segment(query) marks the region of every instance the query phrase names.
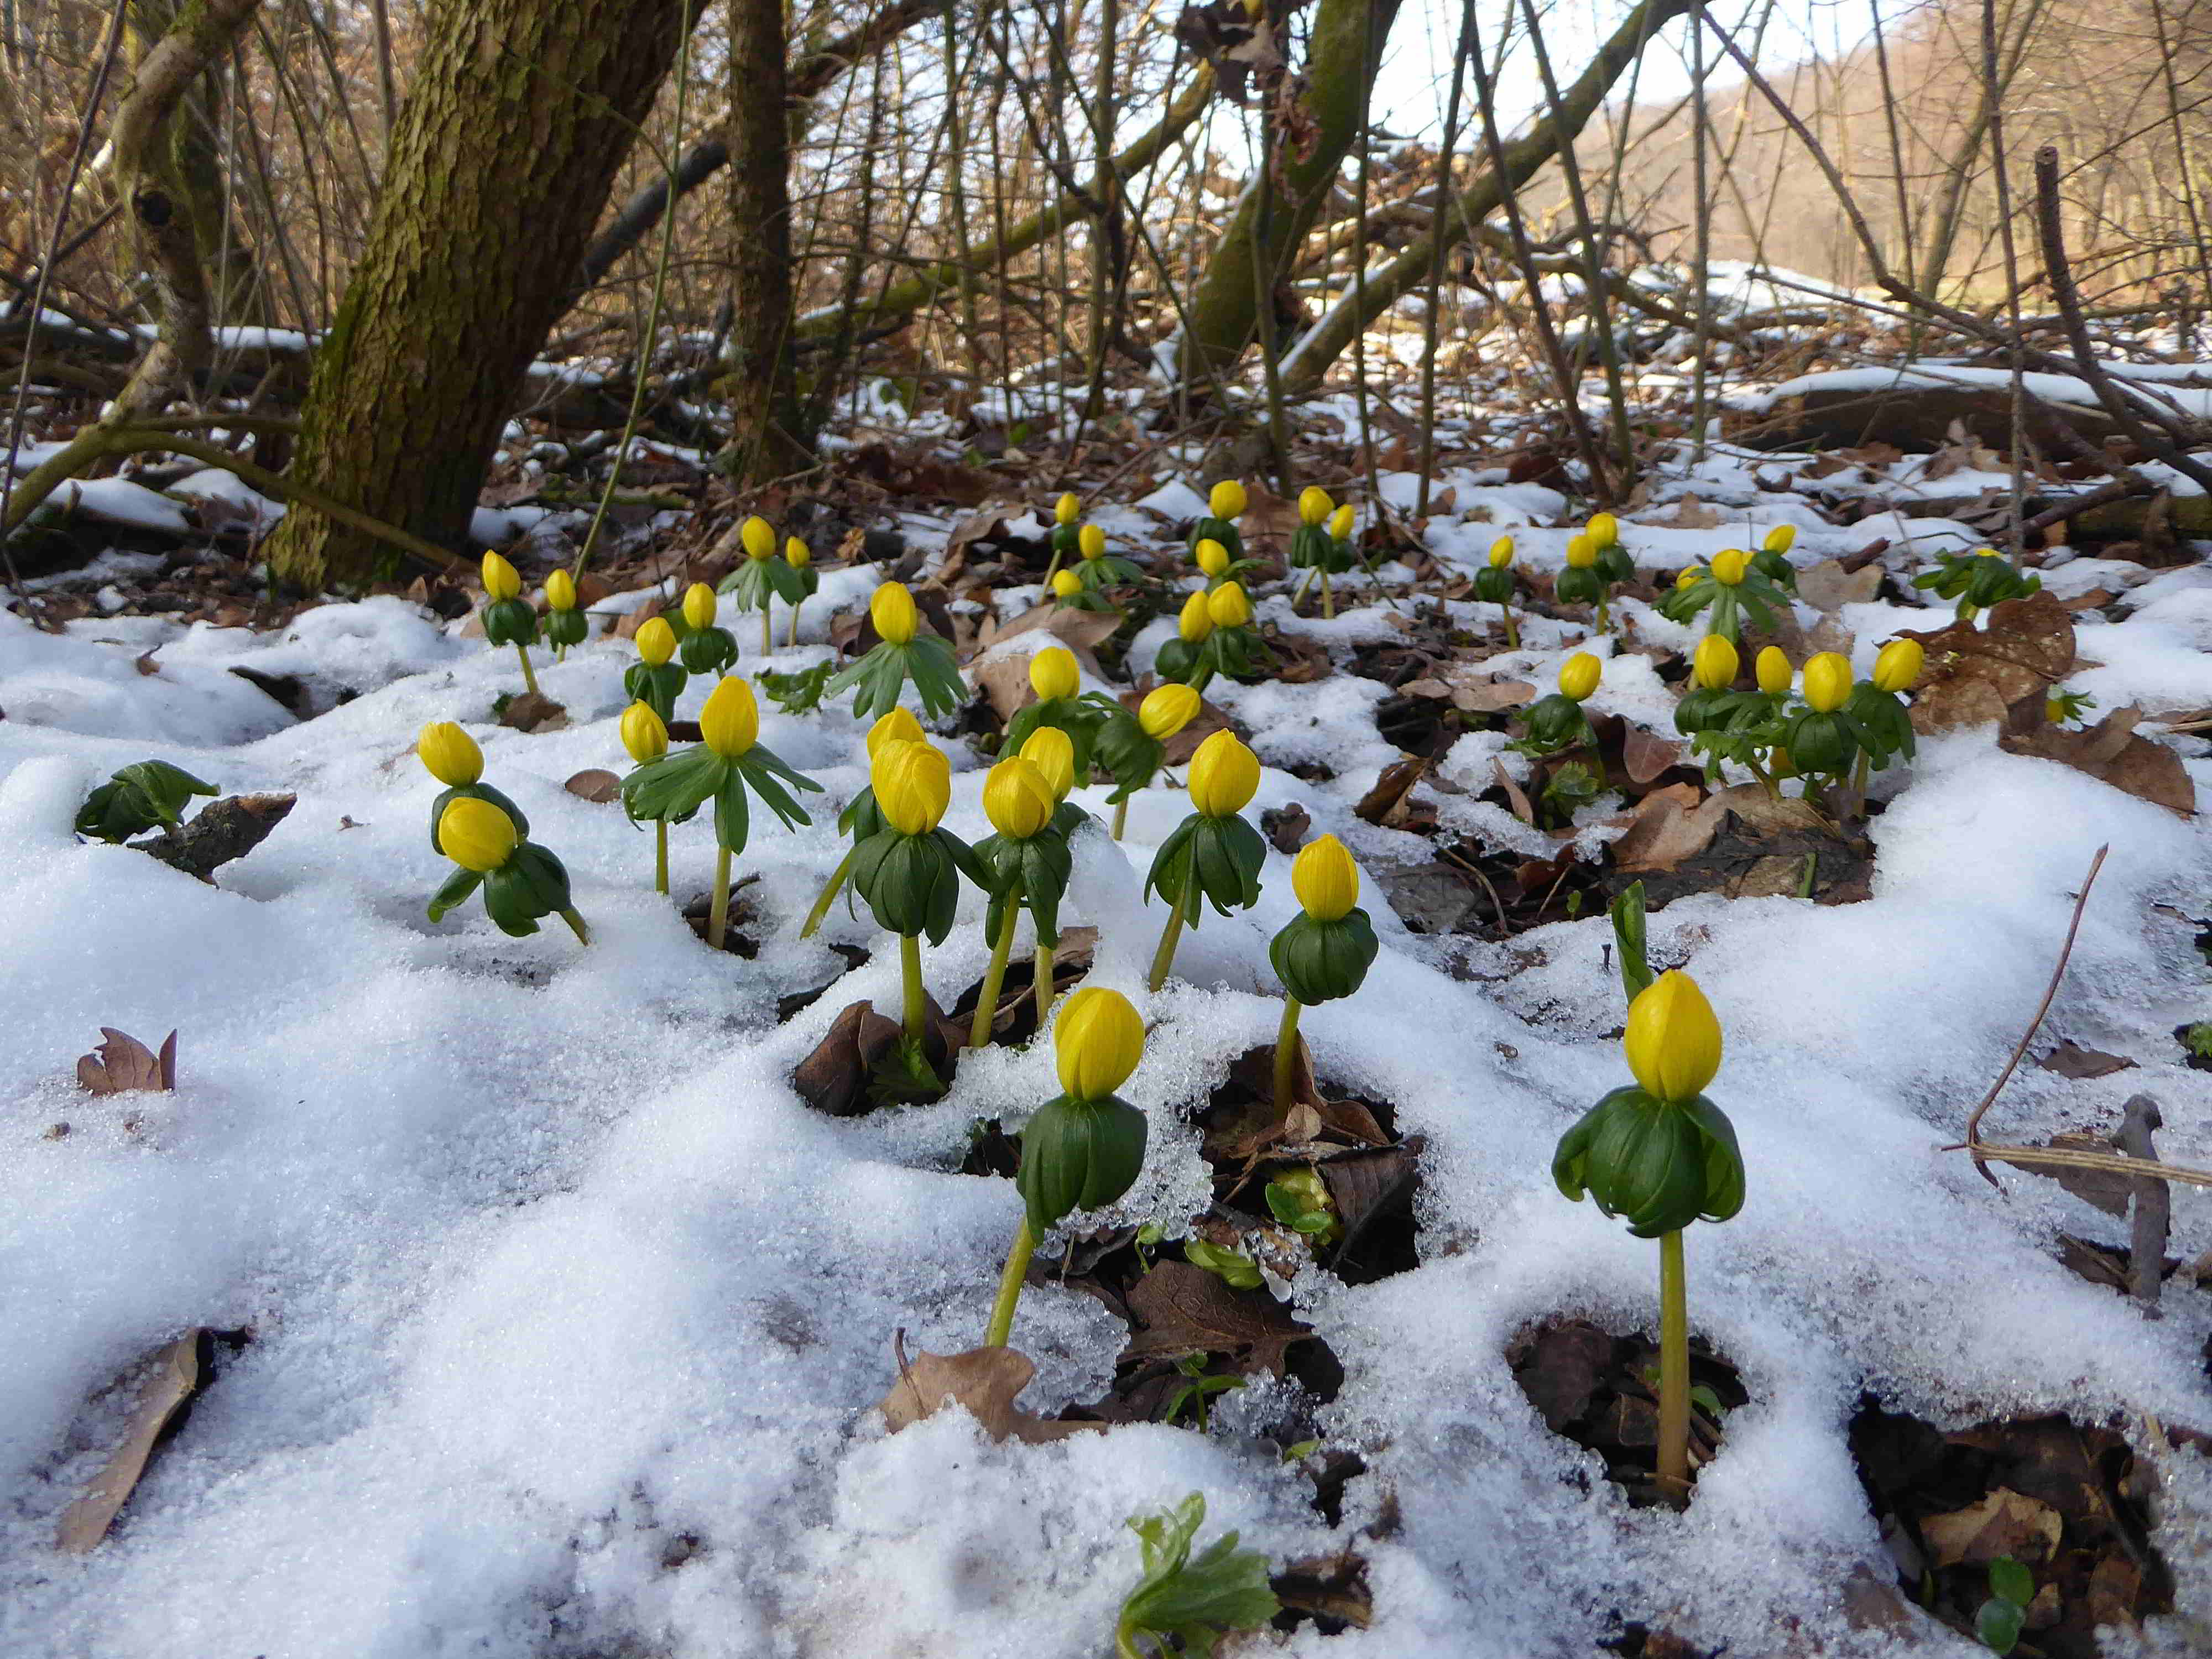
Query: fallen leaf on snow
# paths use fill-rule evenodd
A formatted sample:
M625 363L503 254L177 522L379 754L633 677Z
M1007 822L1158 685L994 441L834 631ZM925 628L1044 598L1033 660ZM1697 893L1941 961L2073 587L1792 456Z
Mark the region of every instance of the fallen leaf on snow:
M80 1058L76 1064L78 1083L92 1094L103 1096L137 1091L169 1091L175 1088L176 1030L169 1033L157 1054L135 1038L112 1028L101 1027L104 1042L96 1050Z
M2136 1066L2136 1062L2124 1057L2085 1048L2067 1040L2037 1062L2043 1068L2078 1081L2105 1077Z
M1412 789L1425 774L1431 763L1426 757L1407 757L1383 768L1375 786L1359 801L1354 810L1359 818L1382 827L1393 827L1403 822L1410 811L1409 799Z
M877 1407L893 1434L955 1405L965 1408L994 1439L1044 1444L1103 1427L1101 1424L1048 1420L1018 1408L1013 1402L1036 1374L1034 1363L1019 1351L1006 1346L986 1346L945 1357L923 1351L902 1365L900 1378Z
M2142 715L2140 708L2131 706L2109 712L2096 726L2080 731L2045 726L2027 735L2002 737L2001 744L2012 752L2057 760L2139 799L2188 817L2196 808L2195 787L2179 754L2166 745L2140 736L2134 730Z
M204 1378L211 1338L204 1328L197 1328L149 1355L153 1370L142 1394L124 1439L82 1496L63 1514L56 1542L63 1552L81 1554L93 1550L104 1538L141 1477L164 1430L198 1389Z
M527 691L511 699L499 714L499 725L532 734L562 730L568 725L564 706L541 694Z
M1145 1328L1133 1334L1123 1358L1174 1358L1198 1352L1236 1356L1240 1370L1282 1375L1288 1347L1313 1335L1263 1290L1235 1290L1214 1273L1184 1261L1161 1261L1129 1289L1128 1306Z
M604 804L618 799L621 781L616 773L601 769L592 769L578 772L567 780L564 787L568 792L591 802Z

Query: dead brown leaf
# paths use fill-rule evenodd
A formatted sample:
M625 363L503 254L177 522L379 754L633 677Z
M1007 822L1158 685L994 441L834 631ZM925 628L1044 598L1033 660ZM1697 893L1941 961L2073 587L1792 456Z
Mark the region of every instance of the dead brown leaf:
M1639 786L1650 782L1682 760L1683 744L1632 723L1627 723L1622 735L1621 752L1624 767L1631 781Z
M1399 688L1403 694L1451 702L1455 708L1468 712L1490 713L1522 707L1535 700L1535 686L1522 681L1484 675L1468 665L1454 664L1441 674L1413 680Z
M1678 498L1673 515L1646 520L1656 526L1705 530L1718 528L1726 521L1719 511L1702 504L1694 493L1686 493Z
M877 1067L903 1034L899 1023L879 1013L871 1001L857 1001L843 1008L820 1043L795 1067L792 1079L794 1091L813 1108L836 1116L860 1115L872 1109L867 1085ZM945 1018L933 999L927 999L927 1055L941 1077L946 1075L946 1060L965 1042L966 1030Z
M2136 1066L2134 1060L2082 1047L2067 1040L2038 1061L2039 1066L2075 1080L2097 1079Z
M577 772L567 780L564 787L568 792L592 803L604 804L612 802L619 798L621 780L615 773L601 769L591 769Z
M656 592L647 599L639 605L618 617L611 631L613 637L624 640L633 640L638 629L646 622L661 615L668 606L668 601Z
M544 733L564 729L568 724L564 706L539 693L526 691L511 699L498 715L500 725L530 734Z
M1847 604L1870 603L1877 597L1883 573L1879 564L1869 564L1856 571L1847 571L1838 561L1831 557L1797 573L1797 596L1822 612L1833 615Z
M934 579L942 584L951 585L965 567L967 547L977 541L1003 538L1009 520L1024 517L1029 510L1022 503L992 500L965 516L949 534Z
M152 1367L123 1440L89 1487L62 1516L56 1543L63 1552L79 1554L88 1553L101 1542L143 1473L164 1430L201 1386L212 1342L208 1331L197 1327L175 1340L159 1347L138 1364Z
M1052 1443L1105 1426L1102 1424L1048 1420L1019 1409L1013 1402L1035 1376L1035 1364L1021 1352L1006 1346L986 1346L949 1356L921 1352L902 1365L899 1380L875 1408L882 1413L889 1431L895 1433L955 1405L965 1408L992 1438L1035 1444Z
M1383 768L1376 784L1355 806L1357 817L1382 827L1396 827L1410 814L1410 793L1425 774L1431 762L1427 757L1407 757Z
M1721 823L1723 810L1707 810L1698 787L1683 782L1646 793L1632 810L1630 827L1610 848L1616 868L1625 873L1671 870L1703 850L1711 843Z
M1177 1358L1194 1353L1233 1355L1239 1370L1281 1376L1289 1346L1313 1334L1263 1290L1235 1290L1215 1274L1184 1261L1161 1261L1136 1282L1128 1293L1128 1306L1144 1327L1133 1334L1122 1358Z
M103 1043L94 1051L78 1059L76 1072L80 1085L93 1094L103 1096L131 1091L171 1091L174 1090L177 1031L171 1030L157 1054L135 1038L113 1029L102 1027Z
M979 653L1013 635L1036 630L1044 631L1085 659L1095 659L1095 650L1114 634L1122 620L1115 611L1092 611L1050 604L1036 606L1004 623L986 623L977 634L976 648Z
M1501 757L1493 756L1493 775L1498 785L1505 795L1510 809L1518 819L1532 827L1535 825L1534 809L1526 792L1504 768Z
M1911 711L1915 730L1924 733L1997 718L2013 732L2032 732L2043 725L2043 704L2050 687L2070 673L2075 658L2075 630L2071 614L2051 593L2039 592L1992 606L1982 628L1960 622L1932 633L1905 633L1923 643L1928 664Z
M1920 1523L1923 1537L1936 1565L1946 1567L1965 1564L1984 1565L2005 1555L2032 1565L2048 1560L2063 1530L2061 1515L2051 1506L2002 1486L1975 1504L1956 1511L1924 1517Z
M2000 743L2011 752L2057 760L2139 799L2189 817L2196 809L2195 786L2179 757L2172 748L2136 733L2142 709L2130 706L2112 711L2094 726L2078 732L2046 725L2024 736L2007 735Z

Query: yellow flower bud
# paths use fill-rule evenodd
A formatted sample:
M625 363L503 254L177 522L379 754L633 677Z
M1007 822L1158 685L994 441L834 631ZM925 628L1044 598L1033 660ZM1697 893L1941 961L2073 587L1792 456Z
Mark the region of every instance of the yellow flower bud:
M1035 764L1018 755L1000 762L988 773L981 797L987 818L998 832L1013 839L1025 840L1037 834L1050 822L1057 804L1049 785Z
M1571 537L1567 544L1565 556L1567 566L1576 568L1586 568L1594 566L1598 550L1598 544L1591 535L1583 532Z
M766 560L775 551L775 540L774 530L765 519L754 514L744 520L740 530L740 539L744 550L750 558L757 561Z
M804 569L811 565L812 556L811 547L803 538L794 535L787 538L785 544L784 555L787 563L795 568Z
M1054 574L1051 583L1052 591L1056 598L1063 600L1073 598L1083 591L1080 579L1073 570L1063 569Z
M1794 679L1794 670L1785 653L1778 646L1769 645L1760 651L1755 661L1755 674L1759 690L1771 695L1785 693L1790 690Z
M506 557L496 552L487 552L483 556L480 567L482 581L489 599L495 602L515 599L521 592L521 580L515 568Z
M1337 541L1343 541L1350 538L1353 532L1355 521L1355 510L1349 502L1337 506L1329 520L1328 528L1331 537Z
M1559 672L1558 684L1561 692L1577 702L1586 700L1598 687L1602 675L1602 661L1590 652L1576 653L1565 660Z
M1808 704L1816 712L1826 714L1839 708L1848 698L1854 680L1848 659L1838 653L1828 652L1816 654L1806 662L1803 671L1803 695Z
M1242 483L1234 480L1223 480L1212 485L1209 496L1209 511L1212 516L1224 520L1235 520L1243 513L1248 504L1247 492Z
M1740 670L1740 656L1735 645L1722 634L1709 634L1697 645L1692 656L1692 676L1698 686L1710 690L1724 690L1733 684Z
M1179 612L1178 632L1182 641L1194 645L1203 642L1210 635L1213 628L1207 594L1201 592L1189 594Z
M1590 518L1585 530L1599 550L1602 550L1619 543L1619 523L1615 515L1608 512L1600 512Z
M1200 540L1194 552L1194 560L1203 574L1211 579L1222 577L1231 562L1226 550L1220 543L1210 538Z
M918 629L918 611L911 593L902 582L885 581L878 586L870 602L870 614L876 630L882 639L896 646L910 642Z
M1796 535L1796 528L1794 525L1784 523L1771 527L1763 541L1764 550L1785 555L1793 548Z
M670 744L666 726L654 708L641 701L634 702L623 714L618 729L622 743L633 761L641 765L665 755Z
M477 783L483 772L483 757L477 744L456 722L444 721L426 724L418 735L416 753L426 769L440 782L452 787Z
M1991 546L1984 546L1977 550L1977 556L1983 557L1998 557L2002 556L1996 549Z
M1741 549L1729 549L1715 556L1711 564L1711 571L1716 580L1724 586L1736 586L1743 582L1749 562L1749 553Z
M1489 550L1487 564L1493 568L1504 568L1514 562L1516 548L1515 538L1509 535L1503 535L1495 540Z
M1054 508L1055 523L1065 526L1075 523L1079 514L1079 501L1073 492L1066 492L1059 497Z
M439 817L438 836L440 848L450 860L469 870L485 874L503 866L517 847L520 836L511 818L498 806L476 797L464 796L450 801Z
M726 676L720 679L702 708L700 721L702 738L708 749L726 758L735 758L752 748L757 741L759 724L757 704L750 681L741 677Z
M1334 512L1334 503L1328 493L1317 486L1308 486L1300 493L1297 504L1301 522L1308 526L1322 525Z
M1078 543L1079 556L1085 560L1096 560L1103 556L1106 550L1106 537L1102 528L1095 524L1085 524L1079 532Z
M575 581L567 569L557 568L547 577L544 590L549 609L557 611L564 611L574 609L579 599Z
M1722 1059L1722 1032L1711 1006L1694 981L1680 970L1668 970L1649 986L1632 1002L1622 1041L1630 1067L1645 1092L1662 1101L1686 1103L1700 1095L1717 1073Z
M1359 887L1358 868L1346 850L1334 835L1325 836L1302 848L1292 863L1292 886L1298 901L1310 916L1324 922L1340 920L1357 906Z
M639 626L634 640L640 659L649 665L657 666L667 663L676 649L677 641L672 627L662 617L655 616Z
M1032 654L1029 663L1029 680L1040 700L1049 701L1075 696L1080 686L1080 669L1072 653L1063 647L1053 646Z
M1215 627L1233 627L1249 623L1253 615L1251 604L1242 585L1231 580L1223 583L1206 596L1208 616Z
M1918 678L1924 665L1924 650L1918 640L1899 639L1887 643L1878 653L1872 677L1874 684L1883 692L1898 693L1910 690Z
M1066 731L1054 727L1041 726L1030 733L1019 751L1020 757L1032 764L1053 793L1055 803L1064 799L1074 785L1074 753L1072 738Z
M1674 585L1678 589L1686 587L1698 580L1705 573L1704 568L1694 563L1682 568L1678 574Z
M689 627L695 630L702 630L714 624L718 609L718 600L714 590L705 582L695 582L686 590L681 611Z
M897 707L878 718L872 726L865 738L866 751L872 762L886 743L900 741L926 742L927 738L916 717L904 707Z
M1139 725L1147 736L1161 742L1178 732L1196 716L1201 707L1200 693L1187 684L1170 683L1158 687L1144 697L1138 712Z
M1097 1100L1111 1096L1133 1073L1142 1056L1146 1028L1133 1006L1119 993L1103 987L1086 986L1073 993L1061 1006L1054 1027L1059 1080L1065 1092L1079 1100Z
M902 741L885 744L871 762L871 781L878 807L889 824L904 835L919 836L936 830L950 802L950 769L948 758L931 744Z
M1198 748L1188 768L1188 789L1195 811L1206 817L1223 817L1237 814L1252 799L1260 781L1261 767L1255 753L1226 728L1210 736Z

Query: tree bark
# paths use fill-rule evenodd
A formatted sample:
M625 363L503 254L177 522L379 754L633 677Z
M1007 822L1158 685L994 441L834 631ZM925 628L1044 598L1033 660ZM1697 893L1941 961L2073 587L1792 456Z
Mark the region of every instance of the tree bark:
M1302 92L1289 78L1270 93L1262 119L1275 120L1274 100L1295 96L1304 106L1304 123L1282 123L1285 133L1302 131L1310 143L1302 156L1291 143L1278 143L1274 176L1256 178L1246 190L1210 258L1188 310L1189 325L1182 347L1181 379L1191 391L1227 376L1261 328L1273 324L1260 315L1261 293L1273 296L1318 216L1360 126L1362 111L1398 8L1399 0L1322 0L1314 17Z
M295 472L307 483L376 519L445 547L464 546L483 473L532 359L557 319L568 285L622 160L672 60L689 12L684 0L447 0L430 9L415 85L400 117L366 246L315 360ZM268 545L276 575L307 590L371 580L379 562L376 540L313 510L295 506Z
M811 459L794 386L789 196L790 128L787 108L784 0L729 0L730 166L727 200L732 245L732 320L726 353L733 428L724 461L732 479L741 486L759 483L805 465Z

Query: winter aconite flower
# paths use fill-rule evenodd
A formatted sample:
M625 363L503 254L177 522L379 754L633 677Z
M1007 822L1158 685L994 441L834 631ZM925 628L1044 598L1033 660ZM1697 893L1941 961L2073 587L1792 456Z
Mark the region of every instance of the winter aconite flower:
M1054 574L1050 582L1051 590L1056 599L1064 602L1073 600L1084 592L1079 576L1074 571L1064 569Z
M1234 520L1239 518L1245 510L1248 503L1247 493L1242 483L1233 480L1223 480L1215 483L1211 489L1208 504L1210 512L1216 519Z
M1778 647L1771 645L1762 648L1755 661L1755 676L1759 690L1770 696L1785 695L1792 687L1795 673L1787 654Z
M925 835L937 828L950 804L950 763L943 752L927 743L900 743L885 744L871 761L871 783L878 809L888 824L908 837Z
M1292 864L1292 885L1303 912L1278 933L1270 946L1270 962L1285 988L1285 1005L1275 1046L1273 1075L1277 1110L1286 1112L1293 1103L1299 1016L1303 1006L1352 995L1358 990L1380 948L1369 918L1358 906L1359 874L1349 854L1334 836L1326 836L1303 847Z
M1249 504L1243 485L1233 480L1217 481L1209 492L1206 512L1191 525L1187 543L1194 555L1201 542L1211 540L1219 544L1231 562L1242 559L1243 545L1237 521Z
M1077 781L1073 744L1066 732L1054 727L1041 727L1030 733L1022 745L1018 754L1036 767L1053 791L1056 801L1064 799Z
M1474 580L1474 595L1478 600L1499 605L1508 650L1519 648L1517 629L1510 605L1516 589L1516 574L1513 568L1516 549L1513 537L1507 535L1498 537L1489 549L1486 568L1477 573Z
M911 678L926 714L934 718L953 712L965 699L968 693L949 644L933 633L921 633L919 611L912 595L902 583L887 580L878 586L871 599L868 614L881 641L870 652L831 678L823 689L825 699L857 687L854 715L866 720L896 708L904 684Z
M1911 690L1917 682L1924 665L1924 648L1917 640L1899 639L1886 644L1878 653L1872 678L1874 684L1881 691L1895 694Z
M1057 798L1038 768L1018 755L995 764L987 776L981 799L986 816L998 834L1017 840L1028 840L1050 823L1057 806Z
M1054 509L1054 526L1049 536L1051 556L1044 578L1046 585L1049 589L1064 562L1080 556L1080 538L1079 526L1081 502L1073 492L1065 492L1058 498Z
M1206 592L1194 592L1187 597L1178 613L1176 637L1162 647L1155 660L1155 670L1165 679L1189 683L1198 682L1201 671L1209 678L1213 670L1203 648L1213 629Z
M1111 1097L1135 1070L1142 1056L1145 1040L1144 1023L1127 999L1111 989L1093 987L1073 993L1059 1016L1054 1030L1057 1074L1064 1092L1079 1101L1091 1102Z
M1212 734L1196 751L1189 769L1188 790L1194 810L1204 817L1222 817L1241 811L1256 792L1261 771L1255 754L1231 733L1225 731Z
M1838 653L1826 651L1808 659L1803 669L1803 695L1808 704L1817 713L1829 714L1841 708L1848 697L1853 678L1848 659Z
M1066 492L1060 496L1055 503L1054 514L1055 523L1060 526L1071 526L1076 523L1080 509L1079 499L1072 492Z
M1072 651L1055 644L1037 652L1030 658L1028 678L1036 699L1017 711L1009 720L1000 744L1000 753L1021 753L1032 734L1048 728L1064 733L1071 745L1070 773L1088 775L1091 749L1099 724L1117 707L1110 699L1086 699L1081 696L1081 669Z
M527 692L538 696L538 686L526 648L538 639L537 613L520 596L522 580L514 564L495 550L483 554L479 570L487 599L480 618L486 640L493 645L511 645L517 650Z
M457 865L480 874L496 869L512 854L520 839L512 819L497 807L477 799L464 799L450 803L439 823L440 848Z
M1115 778L1115 787L1109 797L1115 808L1110 836L1119 842L1125 827L1128 801L1137 791L1149 787L1164 759L1166 740L1182 731L1203 707L1201 695L1188 685L1171 683L1157 687L1146 695L1134 715L1117 703L1100 729L1095 757Z
M1196 714L1203 703L1200 694L1185 685L1170 684L1160 686L1147 695L1138 710L1138 720L1145 735L1161 741L1181 731Z
M1216 588L1207 598L1207 613L1216 629L1241 627L1249 623L1254 615L1250 601L1241 584L1231 580Z
M1937 568L1915 576L1912 585L1957 602L1956 617L1960 622L1971 622L1981 611L2008 599L2024 598L2040 590L2040 576L2023 574L1994 548L1984 547L1973 554L1942 555Z
M1082 526L1078 537L1079 562L1074 568L1084 597L1076 601L1079 609L1112 610L1117 607L1103 597L1105 590L1134 586L1143 581L1143 572L1130 560L1109 554L1105 531L1095 523Z
M1329 495L1317 486L1309 486L1298 495L1297 506L1301 522L1291 537L1287 558L1289 568L1308 573L1291 600L1295 609L1317 579L1322 586L1323 617L1334 617L1333 577L1347 570L1351 562L1350 549L1328 526L1338 508Z
M1774 627L1778 609L1787 611L1785 587L1794 584L1794 577L1783 560L1780 576L1770 574L1762 562L1780 560L1780 555L1762 552L1757 561L1744 549L1728 549L1715 556L1708 567L1689 566L1679 576L1674 589L1662 598L1656 609L1671 621L1686 624L1698 613L1710 610L1709 630L1738 641L1746 613L1762 626Z
M623 682L626 692L634 701L642 701L653 708L665 721L673 720L675 702L690 679L687 669L670 660L678 649L678 639L671 624L663 617L654 616L638 627L634 641L640 660L626 669Z
M1025 908L1032 917L1038 942L1032 979L1041 1023L1052 1001L1058 938L1057 914L1073 870L1067 836L1086 816L1062 802L1073 774L1065 771L1071 749L1064 732L1042 727L1020 753L1000 763L986 778L983 805L995 833L973 848L991 899L985 923L994 950L972 1024L969 1046L980 1048L988 1042L1019 913Z
M1802 693L1806 707L1790 720L1783 744L1796 771L1808 778L1817 775L1839 779L1863 750L1856 725L1850 716L1841 712L1852 691L1852 677L1848 659L1835 653L1821 653L1808 659L1802 669Z
M703 742L714 753L726 759L736 759L750 750L757 743L759 726L757 703L750 682L741 678L727 677L721 678L706 701L699 717Z
M895 645L905 645L914 639L918 628L918 610L909 590L901 582L887 581L878 586L869 601L870 617L882 640Z
M1194 558L1202 574L1211 580L1218 579L1225 574L1230 561L1226 550L1217 541L1208 539L1199 542Z
M1663 1103L1684 1103L1702 1094L1719 1069L1723 1050L1722 1030L1708 1000L1692 979L1680 971L1671 971L1658 977L1632 1004L1621 1042L1631 1069L1645 1091Z
M1692 655L1692 676L1699 688L1721 690L1733 685L1740 669L1740 657L1735 644L1723 635L1709 635L1700 641Z
M1730 549L1715 556L1711 564L1711 573L1715 580L1724 586L1739 586L1744 581L1749 562L1749 553L1744 550Z
M457 793L445 805L434 825L434 838L441 852L459 867L433 897L427 910L430 921L436 922L482 886L487 915L503 933L518 937L536 933L542 917L559 914L581 943L589 944L589 930L571 902L568 878L560 860L547 849L525 839L522 826L498 804L477 794Z
M556 660L564 659L567 649L582 642L587 633L587 621L580 608L578 587L569 571L557 567L547 578L543 590L549 611L544 623L545 635L556 649Z
M1183 927L1198 924L1201 896L1225 916L1232 905L1248 908L1256 902L1266 848L1256 830L1239 815L1255 793L1261 775L1257 757L1231 732L1217 732L1200 745L1189 765L1188 787L1194 811L1159 847L1144 885L1147 896L1156 889L1170 902L1170 913L1154 959L1150 984L1155 993L1165 982Z
M426 724L418 736L416 752L424 767L439 781L451 787L477 783L483 773L483 756L478 745L460 726L449 720Z
M716 624L719 606L715 591L703 582L693 583L685 593L680 611L687 629L680 645L681 660L689 673L702 675L722 675L735 663L739 651L733 635Z
M1523 718L1524 736L1513 746L1531 753L1546 754L1595 741L1595 735L1580 705L1597 690L1602 673L1602 660L1587 652L1572 654L1562 665L1558 678L1559 690L1531 704Z
M1912 757L1917 746L1908 709L1902 695L1916 684L1924 665L1924 649L1917 640L1906 638L1888 641L1877 654L1871 680L1851 686L1842 712L1861 750L1856 783L1863 798L1869 770L1886 769L1895 757Z
M802 939L811 937L825 918L836 895L848 878L860 846L885 827L871 786L864 786L839 816L838 830L854 843L823 888L799 932ZM913 713L902 707L896 707L875 720L864 738L866 752L871 763L887 744L898 742L926 743L927 736Z

